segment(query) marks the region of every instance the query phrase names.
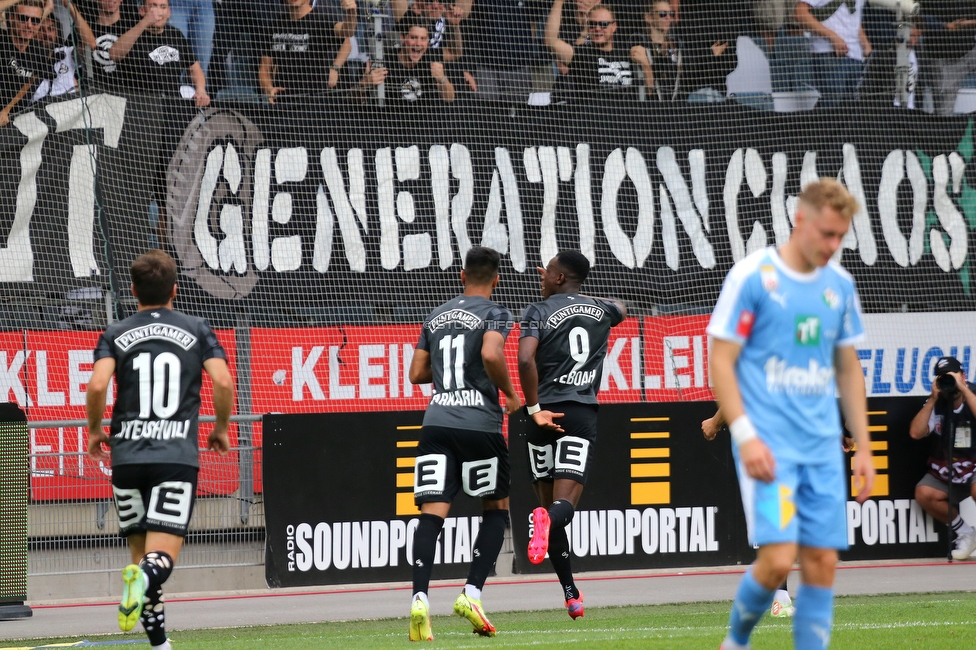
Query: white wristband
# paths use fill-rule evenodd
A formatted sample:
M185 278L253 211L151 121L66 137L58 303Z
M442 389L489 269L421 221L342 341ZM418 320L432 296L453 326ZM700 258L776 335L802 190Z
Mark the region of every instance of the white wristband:
M530 406L526 406L526 411L529 416L531 416L541 411L540 405L538 403Z
M733 441L737 447L741 447L742 444L758 437L757 431L747 415L743 414L734 421L728 425L731 435Z

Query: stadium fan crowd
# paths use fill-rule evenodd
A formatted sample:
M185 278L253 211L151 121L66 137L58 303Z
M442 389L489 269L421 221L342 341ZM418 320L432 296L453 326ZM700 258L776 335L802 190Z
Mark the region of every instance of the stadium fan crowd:
M855 100L900 104L895 91L896 31L893 14L859 0L754 0L750 3L723 3L695 0L459 0L454 4L425 0L390 0L377 5L359 0L91 0L0 0L4 33L0 35L4 59L0 121L31 103L59 94L106 91L190 98L206 107L210 98L277 102L281 97L334 96L360 101L384 99L396 105L477 100L540 106L561 103L582 103L593 97L662 102L700 103L733 100L770 108L776 95L813 95L821 108ZM976 5L966 1L922 0L920 14L911 18L907 106L950 115L956 108L957 96L976 67ZM732 72L747 82L733 87L729 81Z

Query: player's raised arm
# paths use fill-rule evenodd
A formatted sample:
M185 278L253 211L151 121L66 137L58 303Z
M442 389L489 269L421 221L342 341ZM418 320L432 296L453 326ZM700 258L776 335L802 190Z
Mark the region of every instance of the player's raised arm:
M862 367L855 348L851 345L838 347L835 352L836 381L842 411L847 429L852 433L856 446L853 468L854 476L861 480L856 500L860 503L867 499L873 487L875 473L870 446L870 436L868 430L866 407L866 391Z
M102 420L105 411L108 389L115 370L116 363L114 358L107 357L98 360L94 363L92 376L87 384L86 399L86 411L88 422L88 441L87 450L90 457L95 461L108 461L109 453L104 450L101 445L109 442L109 437L104 431Z
M709 357L710 373L713 383L713 390L725 418L729 423L734 444L738 447L741 459L749 475L754 478L768 483L775 479L775 462L771 451L758 437L755 428L745 413L735 371L735 365L742 348L738 343L713 338Z
M612 298L606 298L586 295L584 294L579 294L583 297L602 302L611 304L616 307L620 314L620 320L617 324L627 318L628 312L626 305L623 301Z
M228 436L229 419L233 408L234 396L234 384L226 361L222 358L211 358L204 361L204 368L211 378L213 385L213 400L216 418L214 428L208 437L208 448L215 450L222 456L228 452L230 446Z

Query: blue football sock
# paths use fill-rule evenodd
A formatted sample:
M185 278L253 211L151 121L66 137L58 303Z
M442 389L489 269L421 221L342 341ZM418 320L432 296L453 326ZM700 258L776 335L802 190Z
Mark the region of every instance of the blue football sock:
M793 620L793 629L794 645L797 650L824 650L829 647L832 625L834 592L832 588L819 587L802 584L798 588L794 603L796 610Z
M766 589L753 578L751 567L743 577L739 585L732 607L729 623L729 638L740 646L747 646L752 631L772 602L775 590Z

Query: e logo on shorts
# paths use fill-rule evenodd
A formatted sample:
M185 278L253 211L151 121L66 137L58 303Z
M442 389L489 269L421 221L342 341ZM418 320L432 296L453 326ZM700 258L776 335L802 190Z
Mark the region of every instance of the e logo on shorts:
M551 445L537 446L527 442L530 465L533 476L536 479L548 478L554 466L553 459L553 449Z
M442 454L430 454L416 457L414 479L414 494L429 492L443 492L445 488L446 472L446 456Z
M583 474L587 464L588 454L590 442L583 438L572 436L564 436L558 440L556 450L556 456L555 467L557 471L566 471Z
M498 464L498 457L493 458L461 463L461 475L464 492L472 497L480 497L494 492L497 486Z

